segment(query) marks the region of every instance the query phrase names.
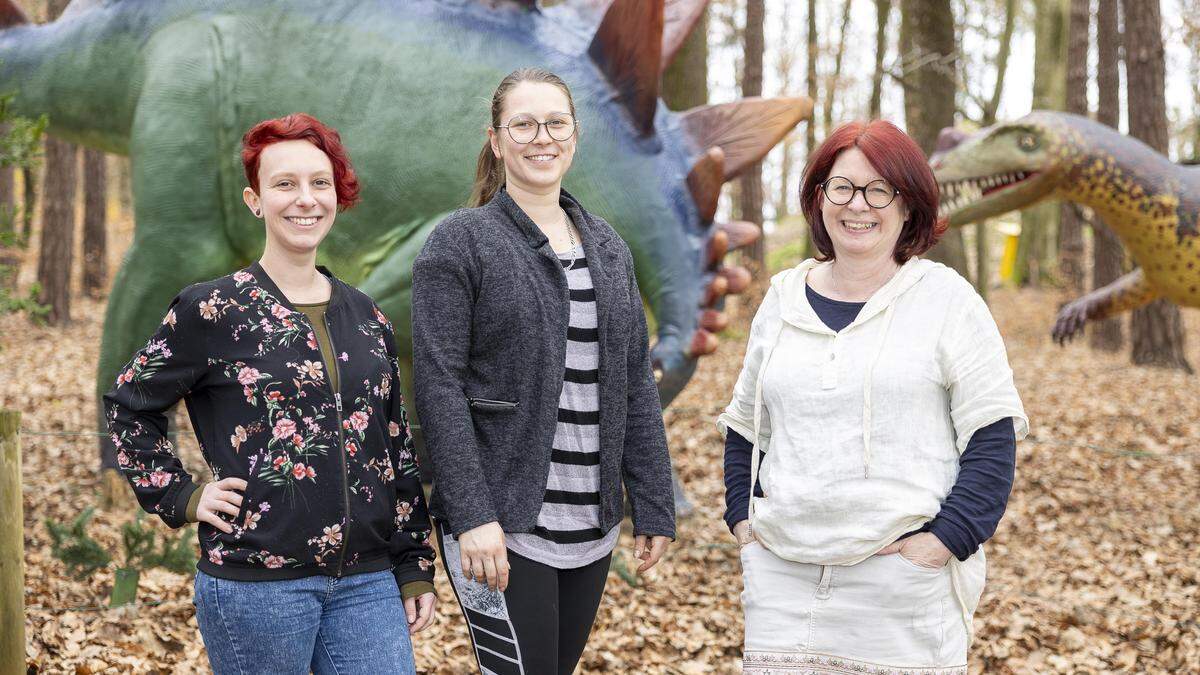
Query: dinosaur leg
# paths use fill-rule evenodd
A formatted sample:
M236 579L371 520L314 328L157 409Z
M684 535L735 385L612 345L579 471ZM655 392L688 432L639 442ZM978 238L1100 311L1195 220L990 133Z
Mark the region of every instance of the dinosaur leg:
M148 74L134 119L129 150L133 163L135 234L109 295L96 382L96 419L101 430L106 426L101 397L111 386L120 368L156 329L173 297L187 285L228 273L240 263L227 235L224 197L237 195L240 185L227 185L222 175L220 136L206 102L212 101L211 82L202 74L214 71L211 66L195 62L207 60L204 50L191 51L180 48L189 64L159 60ZM112 478L115 472L101 471L105 502L118 501L129 490ZM100 447L101 470L116 468L115 448L105 436Z
M1138 268L1105 286L1066 304L1059 311L1052 333L1053 339L1061 345L1069 341L1078 333L1082 331L1086 322L1106 319L1145 305L1159 297L1158 293L1145 278L1142 269Z

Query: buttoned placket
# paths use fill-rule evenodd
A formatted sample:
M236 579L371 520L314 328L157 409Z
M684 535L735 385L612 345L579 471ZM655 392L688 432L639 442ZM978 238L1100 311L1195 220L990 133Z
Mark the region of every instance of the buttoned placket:
M821 389L828 390L836 388L838 383L838 354L840 346L841 332L831 334L828 344L828 350L821 366Z

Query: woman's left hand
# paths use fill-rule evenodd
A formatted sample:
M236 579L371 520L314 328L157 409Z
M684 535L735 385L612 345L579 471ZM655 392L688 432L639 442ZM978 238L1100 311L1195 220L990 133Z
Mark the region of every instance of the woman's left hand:
M636 570L640 574L652 568L661 558L671 540L666 536L658 536L648 537L644 535L637 535L635 539L635 558L643 561Z
M898 554L910 561L920 566L938 569L946 565L952 555L949 549L933 534L929 532L922 532L892 543L879 551L876 555L883 555Z
M433 624L437 598L436 593L428 592L415 597L408 598L403 601L407 617L410 634L418 633Z

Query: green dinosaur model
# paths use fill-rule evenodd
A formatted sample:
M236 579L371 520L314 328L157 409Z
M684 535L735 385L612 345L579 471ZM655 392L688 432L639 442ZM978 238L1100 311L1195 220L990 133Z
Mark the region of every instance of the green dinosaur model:
M1178 166L1140 141L1090 119L1068 113L1036 111L1013 122L999 123L968 137L944 134L940 148L931 159L942 194L941 210L952 225L962 225L1033 205L1045 199L1062 199L1091 207L1113 230L1137 264L1137 268L1108 285L1066 304L1060 311L1052 335L1060 343L1071 339L1089 321L1102 320L1164 298L1183 306L1200 307L1200 241L1197 226L1200 215L1200 167Z
M254 259L263 248L263 227L241 204L240 137L254 122L296 111L308 112L340 130L362 182L362 205L341 215L322 248L322 263L375 298L397 326L403 351L409 342L411 264L434 224L467 199L489 115L487 100L502 76L521 66L542 66L556 71L572 86L578 110L582 146L565 184L586 206L607 219L630 245L656 334L653 355L664 405L687 383L699 356L715 349L715 333L725 325L721 296L744 288L750 277L745 269L721 265L727 249L753 241L758 229L747 223L713 224L721 184L762 158L813 107L807 99L753 99L671 113L658 98L660 74L687 36L707 0L578 0L543 9L535 3L504 0L160 0L76 0L56 23L26 26L16 4L0 0L0 90L18 89L14 109L21 114L49 113L53 135L132 157L136 231L109 299L97 381L98 393L108 388L120 366L154 328L174 293L188 284L228 273Z

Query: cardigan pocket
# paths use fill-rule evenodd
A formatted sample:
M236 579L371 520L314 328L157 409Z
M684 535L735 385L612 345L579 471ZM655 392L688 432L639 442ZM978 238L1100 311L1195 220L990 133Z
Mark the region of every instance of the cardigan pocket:
M515 412L519 405L518 401L508 401L470 397L467 399L471 409L483 412L491 412L508 413Z

